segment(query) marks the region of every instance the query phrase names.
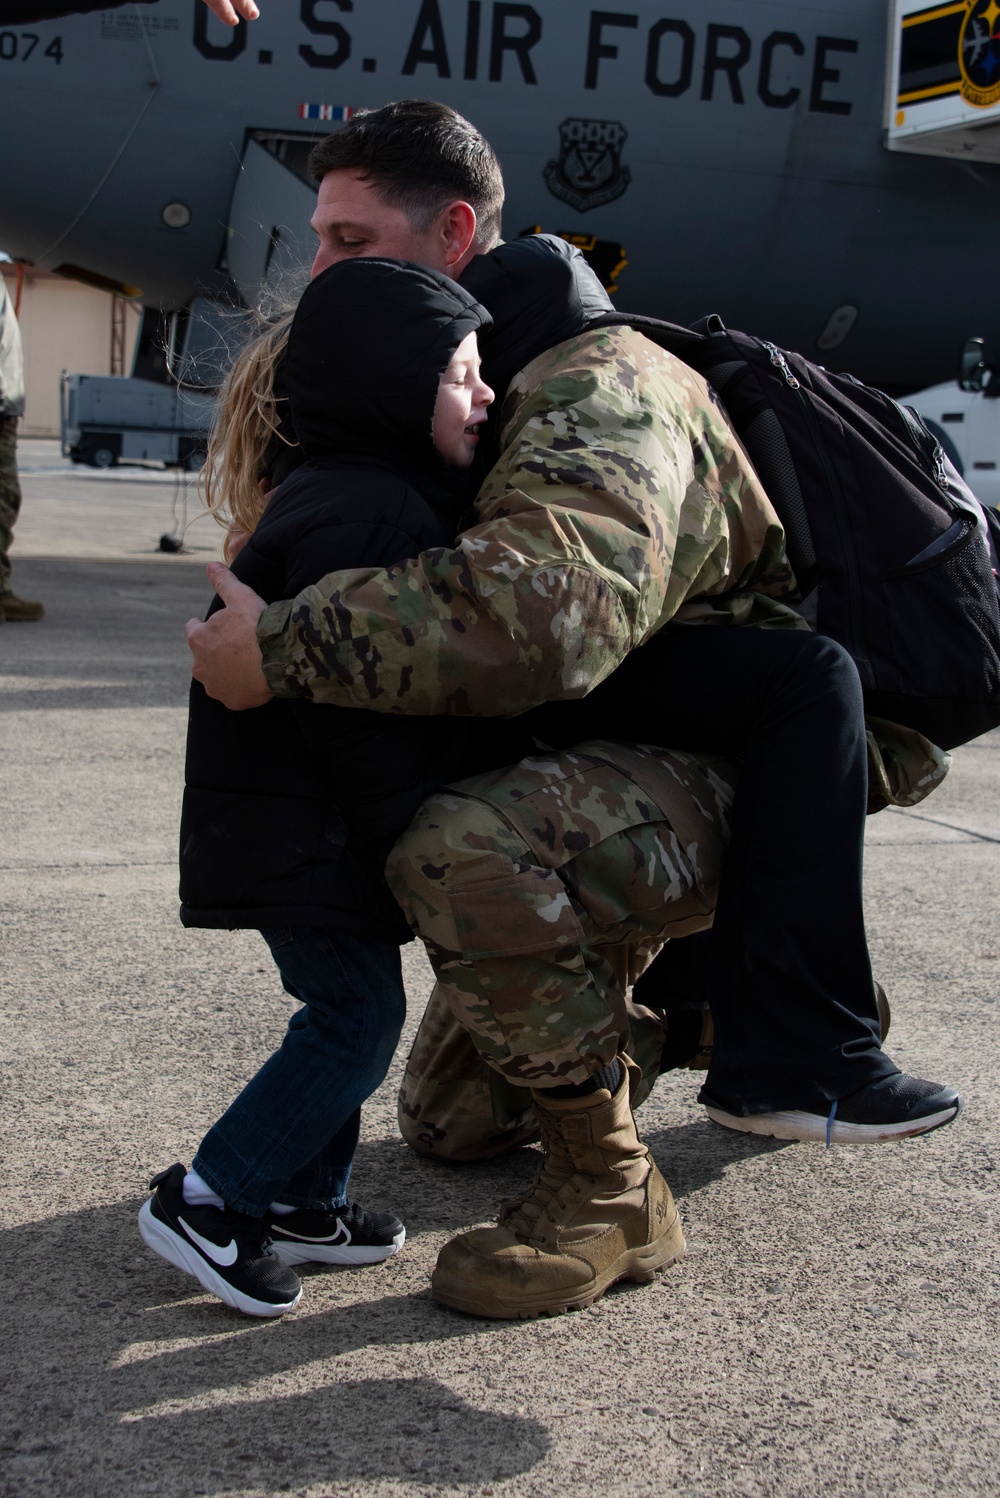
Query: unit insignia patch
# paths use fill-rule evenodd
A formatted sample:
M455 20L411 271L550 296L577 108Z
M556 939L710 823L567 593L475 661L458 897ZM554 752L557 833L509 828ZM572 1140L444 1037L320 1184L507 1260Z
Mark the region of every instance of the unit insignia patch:
M604 205L618 198L626 191L631 179L630 169L621 163L621 151L629 133L619 122L570 118L561 123L559 156L547 164L543 175L550 192L581 212Z
M1000 101L1000 7L995 0L967 0L967 9L962 24L959 43L960 91L963 98L973 106L988 107Z

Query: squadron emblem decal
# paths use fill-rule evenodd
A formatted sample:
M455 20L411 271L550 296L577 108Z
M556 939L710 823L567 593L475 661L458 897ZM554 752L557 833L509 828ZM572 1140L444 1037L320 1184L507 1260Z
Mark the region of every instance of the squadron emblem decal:
M1000 7L995 0L967 0L967 11L962 23L959 45L960 89L961 95L968 103L978 107L988 107L1000 101Z
M626 191L631 179L630 169L621 163L621 150L629 134L619 122L570 118L560 124L560 147L558 159L549 161L543 174L550 193L580 211L600 207L618 198Z

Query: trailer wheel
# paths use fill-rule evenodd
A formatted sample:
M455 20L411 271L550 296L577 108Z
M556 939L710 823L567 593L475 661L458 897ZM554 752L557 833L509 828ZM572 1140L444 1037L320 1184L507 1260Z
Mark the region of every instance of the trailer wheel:
M99 446L91 449L88 455L89 466L104 470L109 469L117 463L117 454L110 446Z
M206 459L206 452L202 449L192 449L183 459L183 467L185 471L193 473L199 472L204 466Z

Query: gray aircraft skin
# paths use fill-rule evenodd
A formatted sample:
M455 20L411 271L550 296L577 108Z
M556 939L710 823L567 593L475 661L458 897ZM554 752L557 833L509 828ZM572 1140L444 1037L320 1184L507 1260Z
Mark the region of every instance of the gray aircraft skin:
M604 10L566 0L269 0L260 19L231 31L195 0L160 1L0 31L0 129L5 144L0 203L0 243L12 256L140 288L146 305L176 306L223 286L230 268L245 291L256 272L234 268L254 229L292 258L307 258L309 199L295 145L335 130L339 112L407 97L439 98L475 121L499 152L508 189L504 226L509 238L531 227L591 237L628 257L615 293L618 306L686 322L715 310L728 322L882 385L912 389L952 377L958 345L972 334L1000 347L1000 307L990 272L1000 238L1000 167L887 151L883 125L889 10L885 0L637 0ZM241 210L233 192L266 153L290 187L294 174L274 160L275 148L299 166L291 199L265 181Z

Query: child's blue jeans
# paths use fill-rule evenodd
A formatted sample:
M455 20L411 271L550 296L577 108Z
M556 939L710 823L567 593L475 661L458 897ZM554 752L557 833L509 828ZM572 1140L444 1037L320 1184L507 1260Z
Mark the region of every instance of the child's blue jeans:
M262 930L287 992L305 1006L292 1015L284 1041L205 1137L191 1166L231 1208L259 1218L273 1200L301 1209L326 1210L343 1205L359 1132L360 1106L384 1080L399 1038L406 1010L399 947L308 928Z

